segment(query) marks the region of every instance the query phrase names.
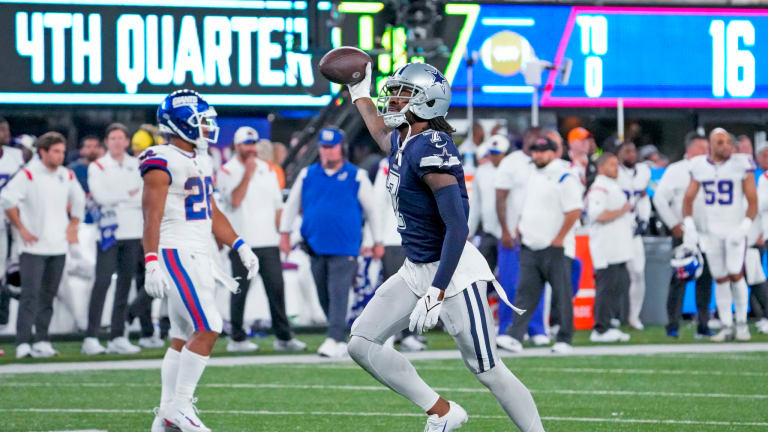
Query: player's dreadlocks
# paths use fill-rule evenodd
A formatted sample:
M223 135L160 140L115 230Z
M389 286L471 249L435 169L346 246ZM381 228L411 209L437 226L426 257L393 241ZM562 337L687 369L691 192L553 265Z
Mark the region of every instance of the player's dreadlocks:
M436 117L428 120L423 119L416 115L411 113L417 122L427 122L428 126L428 129L444 132L450 136L457 131L454 128L447 122L443 116Z

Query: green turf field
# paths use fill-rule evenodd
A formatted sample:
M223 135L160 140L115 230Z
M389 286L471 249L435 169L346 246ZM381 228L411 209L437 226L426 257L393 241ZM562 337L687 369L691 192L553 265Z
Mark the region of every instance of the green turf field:
M715 354L679 354L589 357L504 358L504 362L533 392L547 431L755 431L768 429L768 353L731 353ZM215 431L422 431L426 417L406 400L388 390L351 363L295 364L207 368L197 392L202 419ZM90 429L116 431L148 431L159 395L159 370L123 370L36 374L0 375L0 413L3 431L38 431ZM495 400L464 367L460 360L415 361L421 375L444 396L463 404L471 418L462 431L491 431L514 430ZM662 331L658 328L633 335L637 342L659 342ZM62 359L81 360L76 343L60 344ZM450 348L451 340L440 332L431 335L430 348ZM323 336L301 335L316 347ZM145 357L158 357L159 351L142 353ZM260 341L266 349L271 339ZM582 342L586 332L579 333L578 340Z

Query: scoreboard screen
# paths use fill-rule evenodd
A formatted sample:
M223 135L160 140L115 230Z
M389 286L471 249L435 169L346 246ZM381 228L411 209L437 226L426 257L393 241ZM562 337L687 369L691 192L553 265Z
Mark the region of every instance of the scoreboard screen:
M524 106L530 104L532 87L526 86L522 73L526 61L536 58L560 65L565 57L574 61L568 85L558 82L555 71L545 72L541 93L541 107L614 107L620 97L628 107L768 108L768 10L692 8L492 5L452 4L445 8L452 20L461 17L462 33L446 69L455 88L467 88L466 56L474 52L477 59L473 72L474 104L490 106ZM466 92L454 91L454 102L466 105Z

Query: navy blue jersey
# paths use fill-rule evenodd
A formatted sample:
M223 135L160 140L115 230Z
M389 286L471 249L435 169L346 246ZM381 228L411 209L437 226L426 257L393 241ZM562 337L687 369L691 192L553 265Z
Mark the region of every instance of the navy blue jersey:
M469 204L463 169L458 151L450 136L442 132L428 130L409 139L402 150L398 131L394 130L390 136L390 165L387 180L387 188L391 195L405 254L410 261L417 263L425 263L439 261L446 230L432 191L422 178L428 173L441 173L450 174L456 177L461 192L466 218L469 212Z

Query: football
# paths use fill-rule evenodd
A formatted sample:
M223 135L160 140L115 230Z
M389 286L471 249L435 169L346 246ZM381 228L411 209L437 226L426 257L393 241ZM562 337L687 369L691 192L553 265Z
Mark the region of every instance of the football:
M367 53L357 48L348 46L343 46L332 50L325 54L321 59L319 63L319 69L322 75L330 81L340 84L353 84L361 81L365 75L366 64L373 61Z

